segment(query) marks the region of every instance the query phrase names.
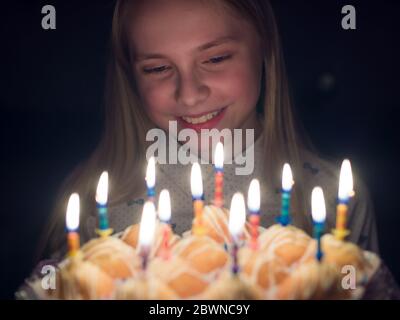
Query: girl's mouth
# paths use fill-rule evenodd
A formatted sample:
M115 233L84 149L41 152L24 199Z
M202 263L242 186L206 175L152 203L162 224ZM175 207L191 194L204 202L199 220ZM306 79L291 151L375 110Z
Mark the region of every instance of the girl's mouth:
M186 116L178 117L178 120L181 125L186 128L195 129L193 130L199 131L202 129L211 129L216 127L216 126L223 117L226 109L226 107L223 108L209 113L208 113L197 116Z

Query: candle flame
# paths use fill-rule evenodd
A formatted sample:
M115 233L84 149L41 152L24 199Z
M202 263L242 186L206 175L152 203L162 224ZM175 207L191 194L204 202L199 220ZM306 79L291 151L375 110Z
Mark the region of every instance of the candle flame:
M282 187L284 191L289 191L291 190L294 183L291 169L290 165L286 163L283 168L282 177Z
M223 169L224 157L224 148L222 143L220 142L218 142L216 146L215 153L215 158L214 160L215 168L221 170Z
M68 230L70 231L74 231L78 229L79 225L80 206L79 195L76 193L74 193L70 196L67 207L66 220L66 225Z
M146 172L146 182L147 188L154 188L155 184L155 159L152 155L149 160Z
M101 174L97 187L96 196L96 202L102 205L104 205L107 203L108 195L108 173L109 172L105 171Z
M144 205L140 224L138 241L139 243L139 247L141 248L144 246L151 246L153 241L154 237L156 222L156 214L155 207L153 202L147 201Z
M159 219L164 222L168 222L170 220L171 216L171 204L169 191L165 189L164 188L161 192L159 197L158 210Z
M199 163L195 162L192 166L191 175L191 190L193 197L197 198L201 198L203 194L203 185L202 180L201 169Z
M325 221L326 217L326 210L324 196L323 191L321 187L315 187L312 192L312 198L311 202L312 208L312 214L313 220L317 223L322 223Z
M257 179L253 179L250 184L248 192L248 202L247 202L249 210L254 212L258 212L260 209L260 184L258 180Z
M232 199L231 202L231 206L229 216L229 220L228 225L230 233L233 237L236 237L240 236L243 231L244 226L246 219L246 213L245 202L243 194L242 194L238 192L234 194Z
M353 187L353 179L351 165L350 161L346 158L342 163L340 174L339 183L339 187L338 196L340 200L346 200L354 194Z

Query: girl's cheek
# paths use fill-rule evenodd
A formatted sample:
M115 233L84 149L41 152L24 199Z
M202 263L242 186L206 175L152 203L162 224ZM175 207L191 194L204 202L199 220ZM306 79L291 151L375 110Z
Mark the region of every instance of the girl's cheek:
M223 94L229 100L240 100L247 96L257 89L257 84L255 80L254 82L255 77L247 70L237 68L214 78L210 85L214 90L213 90L215 94Z
M159 117L167 114L171 114L173 111L173 107L174 105L171 99L172 95L171 94L171 89L167 87L169 86L153 84L149 85L140 87L142 99L146 105L147 111L150 115Z

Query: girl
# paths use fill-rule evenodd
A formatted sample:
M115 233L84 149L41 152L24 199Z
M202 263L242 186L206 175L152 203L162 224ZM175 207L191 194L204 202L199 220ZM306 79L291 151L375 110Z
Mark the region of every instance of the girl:
M251 175L235 175L233 164L225 166L224 197L227 208L234 192L240 191L246 194L251 178L259 178L262 188L261 199L262 225L270 226L279 212L282 165L286 162L291 164L295 182L291 208L293 224L311 231L310 202L312 187L319 185L324 189L327 209L327 231L335 226L335 206L338 184L339 163L332 164L321 159L312 150L295 118L289 97L277 26L271 6L267 0L154 0L138 1L117 0L112 25L112 50L106 88L106 122L103 136L93 155L76 169L65 183L48 230L43 242L50 251L60 250L65 242L64 229L66 201L73 191L81 195L81 234L84 242L95 236L96 214L94 201L96 184L102 170L109 170L111 182L109 201L109 215L111 227L118 231L139 220L146 192L144 181L147 148L146 133L154 127L168 131L170 121L176 121L178 132L186 128L199 129L253 129L256 141L243 148L254 148L254 169ZM157 191L166 188L170 190L172 201L172 224L178 234L190 228L193 217L189 178L191 166L177 163L157 165ZM377 251L378 247L375 222L367 191L359 180L355 179L356 196L352 199L349 211L348 227L351 231L349 239L366 249ZM210 202L214 194L212 164L202 166L206 202Z

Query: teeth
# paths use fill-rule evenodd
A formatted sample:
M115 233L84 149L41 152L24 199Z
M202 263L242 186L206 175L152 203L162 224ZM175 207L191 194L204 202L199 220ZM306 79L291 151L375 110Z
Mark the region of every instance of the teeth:
M208 121L213 118L217 115L218 115L220 111L216 111L202 116L200 117L195 118L191 117L187 117L183 116L182 119L189 123L194 124L198 124L203 123L207 121Z

